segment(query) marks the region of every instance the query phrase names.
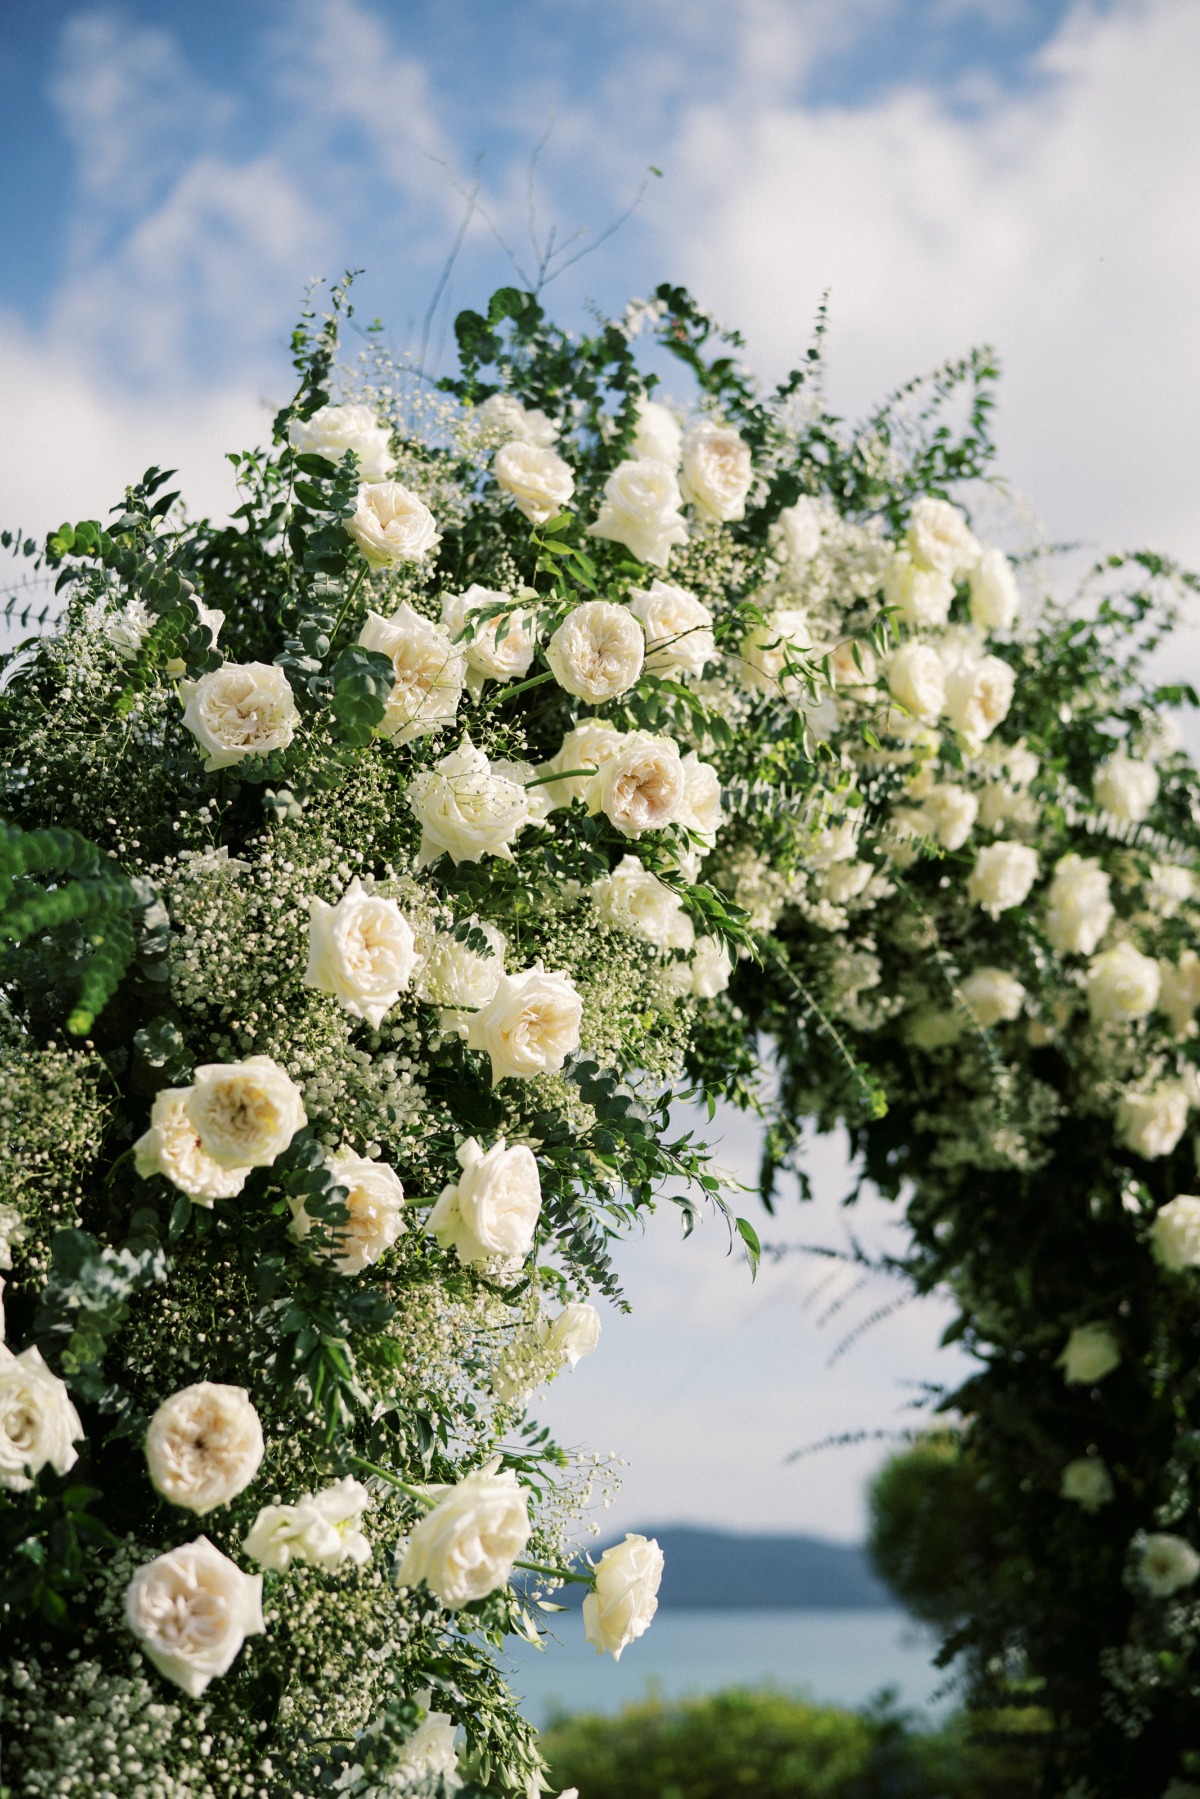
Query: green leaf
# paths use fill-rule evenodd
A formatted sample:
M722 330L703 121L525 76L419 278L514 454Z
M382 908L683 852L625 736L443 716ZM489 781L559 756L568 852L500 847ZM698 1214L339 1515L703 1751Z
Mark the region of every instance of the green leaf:
M736 1229L746 1248L747 1259L751 1270L752 1279L755 1279L761 1260L761 1244L755 1229L746 1218L738 1216L734 1221Z

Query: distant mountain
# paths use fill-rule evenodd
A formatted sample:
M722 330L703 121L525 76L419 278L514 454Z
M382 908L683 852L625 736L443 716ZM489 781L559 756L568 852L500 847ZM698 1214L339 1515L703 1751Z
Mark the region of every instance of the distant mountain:
M668 1525L643 1527L641 1534L657 1539L664 1553L665 1567L659 1602L665 1608L893 1608L897 1601L872 1571L865 1550L816 1537L784 1534L752 1535L697 1527ZM555 1595L557 1603L580 1606L584 1589L575 1584Z

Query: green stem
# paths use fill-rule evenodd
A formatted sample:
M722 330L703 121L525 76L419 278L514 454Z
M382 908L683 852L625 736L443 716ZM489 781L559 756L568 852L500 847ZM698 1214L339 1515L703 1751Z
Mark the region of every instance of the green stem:
M514 686L502 686L488 702L488 709L523 692L555 679L553 672L549 670Z
M581 776L591 777L598 770L594 767L572 769L545 775L528 782L524 783L525 790Z
M360 1456L350 1454L347 1458L351 1463L377 1476L415 1500L429 1508L436 1504L427 1494L405 1482L387 1470Z
M593 1578L591 1574L583 1574L560 1568L549 1567L522 1560L514 1561L514 1567L544 1575L555 1579L593 1586Z
M369 571L369 564L364 560L357 576L353 582L337 619L330 637L330 646L331 650L350 607Z

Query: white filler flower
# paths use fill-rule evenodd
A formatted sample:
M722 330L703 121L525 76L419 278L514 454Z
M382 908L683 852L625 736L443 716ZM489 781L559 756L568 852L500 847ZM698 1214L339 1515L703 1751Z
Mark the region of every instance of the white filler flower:
M300 718L285 671L268 663L228 664L193 681L180 682L178 691L185 704L183 723L205 753L205 771L212 772L234 765L253 755L266 755L291 744Z
M412 491L394 480L365 483L359 488L355 513L346 521L345 528L358 546L371 569L382 570L406 563L420 562L435 551L441 539L433 515L426 504Z
M365 483L383 482L395 469L395 460L390 451L390 431L365 404L323 405L306 420L292 419L288 431L289 443L299 452L319 455L336 464L351 450L357 455L359 474Z
M688 431L683 441L680 485L684 496L702 517L715 522L741 520L753 477L753 469L749 447L735 430L702 420Z
M198 1698L214 1678L226 1674L247 1637L265 1631L262 1609L262 1576L246 1573L203 1536L145 1564L133 1577L125 1594L125 1621L158 1671L193 1698Z
M0 1488L12 1491L27 1491L42 1468L48 1465L61 1475L67 1473L78 1459L73 1444L84 1439L83 1427L64 1382L51 1371L34 1345L17 1354L0 1341Z
M459 1181L444 1188L425 1225L445 1250L453 1248L462 1264L481 1266L497 1259L507 1264L520 1264L531 1250L542 1203L540 1176L536 1160L529 1148L520 1144L508 1149L503 1138L485 1152L473 1137L460 1145L456 1153L462 1171Z
M203 1150L199 1133L188 1110L191 1088L163 1089L154 1098L148 1130L134 1143L134 1161L137 1172L143 1179L161 1174L199 1206L211 1208L215 1199L236 1197L242 1190L250 1172L248 1167L226 1168Z
M244 1387L202 1381L182 1389L160 1405L150 1421L145 1440L145 1452L152 1482L167 1501L202 1516L233 1499L256 1478L265 1449L259 1417Z
M531 801L525 788L493 770L486 755L467 740L433 767L413 777L405 797L422 828L418 866L428 865L445 852L457 866L465 861L479 861L490 855L512 860L511 844L531 818Z
M1101 1322L1077 1327L1072 1331L1055 1365L1063 1368L1066 1384L1092 1385L1104 1378L1118 1366L1122 1358L1120 1348L1111 1329Z
M650 672L661 675L699 676L715 654L712 614L694 595L684 589L656 578L648 589L631 589L629 609L642 625L646 641L645 668Z
M204 1152L225 1168L234 1169L271 1165L308 1121L299 1089L283 1069L270 1056L258 1055L239 1063L204 1065L197 1068L187 1102L188 1115L197 1132Z
M1150 1232L1151 1247L1155 1258L1162 1267L1174 1272L1200 1266L1200 1197L1183 1194L1161 1207L1155 1217Z
M422 1581L448 1608L455 1609L484 1597L506 1583L529 1538L528 1495L512 1470L498 1471L495 1461L451 1486L429 1489L429 1496L438 1500L433 1509L416 1524L397 1573L399 1586L412 1588Z
M545 970L540 961L520 974L502 974L493 998L469 1022L467 1046L487 1052L491 1062L493 1087L506 1077L529 1078L540 1073L557 1073L568 1055L579 1047L583 1003L567 972Z
M389 1164L364 1158L348 1150L339 1150L326 1156L326 1166L337 1185L347 1189L345 1204L349 1217L345 1223L326 1225L326 1231L334 1246L324 1252L333 1266L344 1275L356 1275L377 1261L405 1230L405 1203L402 1182ZM302 1196L289 1199L293 1220L293 1233L303 1241L315 1227Z
M360 646L391 658L393 669L393 682L379 728L381 735L401 743L450 725L456 716L467 677L466 663L461 647L453 644L449 632L419 614L405 601L390 619L370 611L357 639Z
M665 1558L656 1540L628 1532L623 1542L606 1550L597 1564L593 1590L584 1598L583 1617L586 1639L601 1653L610 1653L616 1661L627 1646L646 1632L656 1612Z
M493 461L493 472L499 488L511 496L520 512L534 524L543 524L569 504L574 491L574 477L568 464L552 448L511 440L498 450Z
M673 462L648 456L622 462L607 478L601 508L586 534L622 544L641 563L666 569L672 547L688 542L688 530L681 512L682 497Z
M605 601L587 601L574 608L552 635L546 648L546 659L558 684L570 693L594 705L615 698L632 688L641 674L645 656L645 638L639 622L627 608Z
M416 960L414 931L394 899L366 892L356 876L335 906L315 897L310 902L308 961L303 979L304 985L333 995L345 1011L377 1027L409 984Z

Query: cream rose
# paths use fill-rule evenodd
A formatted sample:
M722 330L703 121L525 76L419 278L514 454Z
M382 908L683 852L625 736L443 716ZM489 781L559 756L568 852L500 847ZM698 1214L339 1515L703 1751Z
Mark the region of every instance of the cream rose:
M430 1497L437 1499L433 1509L416 1524L396 1576L401 1587L411 1588L422 1582L451 1610L485 1597L508 1581L515 1562L527 1545L531 1528L528 1513L528 1496L511 1470L498 1471L495 1461L465 1477L455 1485L430 1489Z
M299 1088L273 1059L259 1054L239 1063L205 1065L197 1068L186 1104L189 1117L198 1134L203 1151L227 1170L271 1165L308 1121Z
M1145 1092L1130 1091L1122 1094L1118 1101L1115 1123L1118 1140L1145 1160L1158 1159L1168 1154L1176 1147L1186 1128L1190 1106L1187 1090L1179 1081L1164 1081Z
M914 562L908 554L902 551L895 554L884 572L883 587L885 603L897 612L902 622L912 628L940 627L946 624L954 596L954 583L950 575L939 569Z
M513 499L519 511L534 524L544 524L568 506L574 492L574 477L568 464L552 448L511 440L497 451L493 463L493 473L499 487Z
M377 418L371 408L363 404L323 405L306 420L294 419L289 424L288 436L290 444L299 452L319 455L337 464L348 451L357 455L359 473L364 483L383 483L395 469L395 460L390 451L390 432Z
M1098 1457L1091 1456L1073 1460L1064 1467L1060 1487L1060 1496L1078 1504L1085 1512L1094 1513L1114 1498L1114 1488L1111 1476L1104 1462Z
M706 420L694 425L683 440L680 484L683 495L703 517L716 522L740 520L744 516L745 502L754 478L749 447L736 431Z
M405 1206L403 1186L390 1164L364 1158L344 1148L327 1156L325 1165L336 1184L348 1190L344 1204L349 1216L344 1224L325 1223L326 1234L333 1246L324 1251L332 1265L343 1275L357 1274L377 1261L405 1229ZM303 1241L315 1225L303 1198L294 1196L288 1201L292 1211L294 1235Z
M448 1714L427 1708L427 1715L401 1746L397 1758L389 1768L389 1780L402 1792L406 1786L429 1782L434 1776L440 1779L439 1789L451 1794L464 1784L457 1772L458 1758L456 1747L457 1727ZM418 1695L418 1702L428 1708L433 1696L428 1691Z
M930 834L948 851L954 851L962 847L969 837L978 815L979 805L977 797L967 789L952 783L935 783L928 791L920 809Z
M271 1504L261 1509L245 1540L243 1549L261 1567L282 1573L294 1561L304 1561L330 1573L339 1571L348 1561L361 1568L372 1558L371 1546L360 1526L371 1501L368 1489L350 1476L314 1494L306 1494L294 1505Z
M540 961L521 973L502 975L492 999L471 1018L467 1036L468 1047L484 1051L491 1060L493 1087L506 1077L529 1078L543 1072L556 1073L562 1067L567 1055L579 1047L583 1002L566 972L546 971Z
M359 488L355 513L345 521L345 529L358 546L370 568L379 571L405 563L418 563L435 552L441 540L433 515L426 504L411 490L392 480L365 483Z
M145 1451L151 1479L156 1490L171 1503L202 1516L233 1499L255 1479L265 1451L260 1419L244 1387L203 1381L180 1390L158 1407L147 1428Z
M824 504L811 496L803 495L791 506L783 509L779 514L778 523L788 561L794 571L799 571L815 558L821 547L828 511Z
M947 501L929 496L923 496L914 503L905 537L906 548L916 561L952 577L970 569L979 558L980 547L961 512Z
M1110 1328L1101 1322L1077 1327L1070 1333L1068 1340L1055 1365L1064 1369L1064 1380L1069 1384L1092 1386L1103 1379L1119 1365L1122 1359L1120 1348Z
M634 457L660 461L673 468L677 467L680 458L683 434L675 415L666 405L643 396L637 401L637 423L633 443Z
M550 1323L546 1338L547 1347L559 1365L574 1369L579 1361L592 1354L598 1346L601 1333L601 1322L599 1314L593 1306L585 1302L572 1302Z
M485 755L466 738L459 747L437 763L434 769L422 771L410 781L405 798L422 827L419 866L428 865L445 852L456 865L469 861L479 861L489 855L512 860L511 845L531 818L530 798L524 788L494 771Z
M1150 1244L1156 1262L1173 1273L1200 1266L1200 1197L1182 1194L1160 1208L1155 1217L1150 1232Z
M1149 1533L1142 1539L1139 1572L1142 1584L1153 1597L1166 1598L1183 1588L1192 1585L1200 1574L1200 1555L1190 1543L1180 1537L1165 1533Z
M984 846L978 853L967 887L968 901L980 905L994 920L1003 912L1024 903L1037 877L1038 861L1037 852L1028 846L1002 841Z
M973 745L981 744L1008 714L1015 691L1015 676L1011 667L998 657L987 655L980 657L967 655L959 659L945 676L945 712L951 726Z
M745 636L740 646L737 674L745 685L773 696L794 690L804 679L801 665L813 661L813 642L807 614L799 608L778 608L771 612Z
M304 985L333 995L345 1011L377 1027L409 984L416 959L414 931L394 899L366 892L356 876L335 906L316 898L311 899L308 933L308 963L303 979Z
M656 1613L664 1560L658 1541L628 1532L623 1542L605 1551L595 1568L594 1589L584 1598L583 1615L586 1639L601 1653L608 1652L618 1661L623 1650L646 1631Z
M1161 978L1157 961L1142 954L1129 941L1122 941L1093 957L1089 964L1086 979L1089 1012L1093 1021L1100 1024L1128 1022L1145 1016L1154 1010L1158 1000Z
M719 939L709 934L696 939L695 947L691 960L691 992L698 998L711 999L727 989L732 975L733 963L729 948Z
M929 644L914 640L905 644L890 657L886 671L887 684L893 699L917 720L932 724L943 711L946 699L946 679L944 667L936 650Z
M457 643L468 667L468 685L476 692L481 691L483 679L488 678L504 683L526 675L532 663L535 647L534 621L527 612L513 604L509 595L472 584L463 593L442 596L442 622L452 638L457 639L470 624L474 635ZM479 616L480 609L506 603L509 611L484 618Z
M655 578L649 589L631 589L629 609L642 625L646 641L645 666L648 671L661 675L699 676L715 654L712 613L687 590Z
M673 463L651 458L640 458L623 462L607 477L601 508L594 522L587 529L587 535L617 542L628 549L639 562L666 569L672 547L688 542L687 526L680 511L682 498Z
M524 1144L508 1148L503 1137L485 1152L474 1137L461 1144L456 1153L462 1172L457 1183L447 1185L430 1213L426 1226L445 1250L453 1248L463 1265L485 1266L496 1259L508 1265L521 1263L532 1249L542 1203L540 1176L535 1156Z
M546 649L546 658L558 684L570 693L592 704L600 704L633 688L641 674L645 655L645 635L630 610L606 601L587 601L574 608L552 635Z
M134 1165L140 1177L147 1179L161 1174L196 1204L210 1209L216 1199L236 1197L242 1190L249 1175L249 1167L227 1168L205 1152L197 1129L188 1110L191 1088L161 1090L153 1101L149 1128L134 1144Z
M1098 860L1071 853L1059 859L1046 898L1045 930L1050 942L1060 955L1073 954L1092 955L1115 914L1109 895L1109 879Z
M504 968L506 942L502 933L492 924L473 917L468 921L487 941L491 953L475 949L451 935L438 935L430 942L416 980L418 998L442 1009L440 1023L443 1032L466 1036L470 1015L484 1006L494 995Z
M616 750L624 740L624 734L609 720L589 717L567 734L555 756L537 771L542 776L553 774L559 777L545 786L553 807L564 807L576 800L585 800L594 773Z
M1014 976L1002 969L986 967L975 971L960 983L959 993L977 1024L986 1030L1002 1022L1013 1022L1019 1017L1027 996L1025 988Z
M193 735L206 757L204 765L207 773L233 766L251 756L264 756L291 744L300 719L291 688L283 669L263 663L228 664L193 681L180 681L178 691L185 706L182 723Z
M709 849L725 821L721 798L720 778L715 767L700 760L697 752L693 750L683 757L684 793L679 812L679 822L701 837Z
M0 1341L0 1490L29 1491L39 1471L47 1465L64 1475L76 1464L77 1452L72 1445L84 1439L83 1427L64 1382L51 1371L34 1345L17 1354Z
M262 1575L248 1575L202 1536L159 1557L137 1570L125 1594L125 1618L149 1660L166 1678L197 1699L214 1678L227 1673L247 1637L265 1631L262 1609Z
M694 929L680 899L632 854L626 854L611 873L593 883L591 890L598 917L606 924L638 934L664 949L689 949L694 941Z
M1189 1037L1197 1034L1193 1015L1200 1004L1200 956L1190 948L1181 952L1177 964L1164 959L1159 960L1160 988L1157 1007L1167 1018L1176 1037Z
M984 631L1008 631L1016 620L1020 605L1020 594L1012 564L999 548L988 548L981 553L979 561L969 572L970 597L969 604L971 621Z
M405 600L394 615L386 619L370 611L357 639L359 646L387 656L393 664L393 683L379 728L380 734L401 744L453 723L467 678L466 662L461 647L454 645L447 631L420 615Z
M616 829L627 837L635 838L650 830L658 830L681 819L687 798L687 777L677 746L670 740L642 730L626 734L617 750L601 764L588 789L587 802L589 813L603 812Z
M1144 820L1152 809L1158 794L1159 776L1152 763L1132 759L1120 749L1101 764L1094 779L1093 791L1097 806L1122 823L1136 824Z
M558 437L558 426L542 409L527 408L513 396L498 393L491 396L478 407L475 417L487 441L499 443L515 441L541 448L550 447Z

